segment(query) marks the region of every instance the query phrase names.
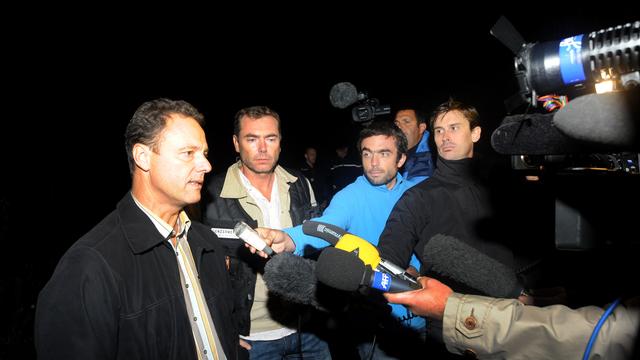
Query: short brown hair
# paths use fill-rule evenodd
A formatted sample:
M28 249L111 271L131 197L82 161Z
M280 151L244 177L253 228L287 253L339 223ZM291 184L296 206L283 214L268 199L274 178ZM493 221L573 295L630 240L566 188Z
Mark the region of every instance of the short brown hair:
M434 122L440 117L451 111L460 111L465 118L469 123L471 129L480 126L479 118L479 114L476 108L473 106L465 104L450 97L447 101L437 106L433 111L430 120L430 129L434 129Z

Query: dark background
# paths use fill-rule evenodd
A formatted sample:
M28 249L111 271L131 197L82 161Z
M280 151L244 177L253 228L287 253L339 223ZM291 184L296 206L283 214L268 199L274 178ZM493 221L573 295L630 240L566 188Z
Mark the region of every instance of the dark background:
M152 9L107 9L65 8L7 11L5 17L20 19L5 28L4 75L5 103L2 150L2 242L5 251L1 267L0 298L0 358L29 358L32 354L32 318L37 295L65 250L111 211L130 186L122 136L129 118L142 102L159 97L189 100L207 117L207 134L214 171L223 171L236 159L231 140L233 116L241 107L264 104L281 113L283 136L282 164L297 165L305 145L318 146L321 160L331 156L333 143L357 133L359 125L352 123L349 111L331 108L328 95L332 84L347 80L385 104L417 102L427 111L451 96L478 106L484 129L479 151L491 154L488 139L505 114L503 101L517 89L513 75L513 54L488 33L500 14L506 15L528 42L549 41L637 20L637 15L624 12L597 14L590 11L540 8L517 12L507 8L470 8L460 14L463 5L437 8L424 4L414 7L369 5L347 10L337 6L311 4L285 9L266 9L246 4L233 11L186 9L156 6Z

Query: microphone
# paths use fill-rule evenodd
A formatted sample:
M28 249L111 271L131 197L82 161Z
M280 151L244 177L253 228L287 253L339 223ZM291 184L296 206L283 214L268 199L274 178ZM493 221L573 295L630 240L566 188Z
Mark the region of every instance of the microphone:
M427 272L442 276L481 292L488 296L502 298L517 298L523 289L519 283L513 270L453 236L438 234L432 237L424 247L423 262Z
M265 252L268 256L272 256L274 253L273 249L268 246L261 238L259 234L247 224L239 220L234 227L233 231L236 236L241 239L246 243L250 245L258 250Z
M302 225L302 230L304 234L320 238L326 241L332 245L335 245L340 238L348 232L334 225L327 223L315 221L307 220Z
M512 155L545 155L574 153L579 152L582 148L578 142L558 130L558 129L553 123L553 118L554 114L522 114L509 116L505 117L500 126L495 129L491 136L491 144L495 151L501 154Z
M268 290L288 301L299 304L310 305L321 310L325 310L318 302L316 295L317 282L316 275L316 262L290 253L281 253L275 255L266 263L263 276Z
M576 98L569 102L561 109L556 112L553 118L553 124L564 134L575 139L604 146L636 150L640 149L640 90L635 90L626 91L584 95Z
M316 276L319 281L329 286L340 290L349 291L355 291L362 286L373 288L385 292L401 292L420 289L421 285L402 279L395 278L389 274L383 272L373 271L371 267L364 264L358 257L353 254L340 249L328 247L323 250L318 259L316 266Z
M356 87L352 84L348 82L342 82L336 84L331 88L330 93L330 101L333 106L340 109L344 109L362 99L358 93Z
M418 284L417 280L400 267L380 257L379 252L376 247L367 241L340 228L334 225L322 222L314 221L307 221L303 223L302 229L304 234L320 238L328 242L338 248L348 252L354 252L365 265L368 265L375 269L389 273L397 277Z

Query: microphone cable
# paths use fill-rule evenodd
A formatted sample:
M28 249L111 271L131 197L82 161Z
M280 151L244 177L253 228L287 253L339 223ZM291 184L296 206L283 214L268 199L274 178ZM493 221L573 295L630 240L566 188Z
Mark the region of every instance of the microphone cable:
M611 314L617 305L621 302L621 298L617 298L614 302L610 304L601 317L596 325L590 338L583 357L583 360L587 360L588 359L593 346L597 337L599 331L602 326L606 320Z

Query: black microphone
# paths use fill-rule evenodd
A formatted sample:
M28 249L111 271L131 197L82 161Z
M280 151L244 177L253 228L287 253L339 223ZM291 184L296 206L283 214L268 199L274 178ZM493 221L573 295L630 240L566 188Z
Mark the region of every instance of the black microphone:
M326 241L332 245L336 245L336 244L340 239L343 236L347 233L345 230L337 226L327 223L315 221L305 221L302 226L302 230L304 234L320 238Z
M580 152L583 148L578 141L571 138L560 131L553 123L553 118L554 114L522 114L509 116L505 117L500 126L495 129L491 136L491 144L494 150L500 154L513 155L545 155L564 154Z
M423 264L430 274L440 275L469 287L491 297L506 298L517 298L523 289L516 277L514 270L454 237L438 234L432 237L424 247Z
M606 147L611 147L632 150L640 150L640 90L635 90L585 95L575 98L556 113L553 118L553 124L563 133L572 138Z
M370 265L377 270L391 274L396 278L409 281L417 284L416 279L400 267L387 260L380 257L378 250L375 246L363 239L347 232L341 228L331 224L315 221L304 221L302 228L304 234L321 238L337 248L347 251L354 251L358 256L366 265Z
M348 82L341 82L333 86L330 91L330 101L333 106L340 109L344 109L362 99L362 98L358 93L356 87L352 84Z
M420 285L407 280L395 278L391 275L387 273L372 270L371 267L365 265L355 254L337 248L329 247L323 250L318 259L316 266L316 276L319 281L329 286L340 290L349 291L356 291L360 286L364 286L376 289L385 292L400 292L421 289Z
M299 304L310 305L321 310L325 310L318 302L316 294L317 285L316 272L316 264L314 261L288 253L281 253L274 256L266 263L263 276L268 290L288 301Z

